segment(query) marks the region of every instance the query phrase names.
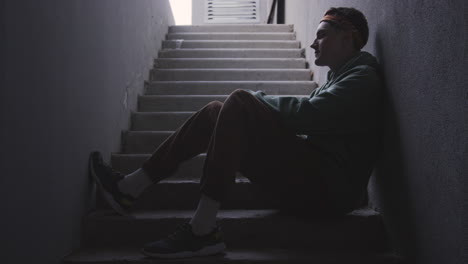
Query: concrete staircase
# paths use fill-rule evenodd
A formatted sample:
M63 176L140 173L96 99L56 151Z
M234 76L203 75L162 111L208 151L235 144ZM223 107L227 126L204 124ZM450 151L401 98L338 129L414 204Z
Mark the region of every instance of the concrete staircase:
M219 216L225 235L228 249L225 255L186 260L158 260L147 258L138 252L139 247L147 242L167 236L181 223L189 221L198 202L198 185L205 155L202 154L183 164L173 177L153 186L138 200L133 217L123 217L114 213L102 200L98 199L97 211L84 218L82 249L65 257L63 263L97 264L110 263L400 263L397 257L387 251L386 239L381 216L371 209L361 208L340 219L303 219L279 214L270 202L255 195L248 181L239 174L229 200L223 204ZM224 101L231 92L238 89L264 90L267 94L305 96L318 86L311 79L312 74L304 58L304 51L295 39L292 25L213 25L209 26L174 26L169 28L169 32L152 70L144 95L140 97L138 111L133 113L131 129L122 133L122 153L112 155L111 164L118 170L127 173L137 169L164 140L193 113L209 102L215 100Z

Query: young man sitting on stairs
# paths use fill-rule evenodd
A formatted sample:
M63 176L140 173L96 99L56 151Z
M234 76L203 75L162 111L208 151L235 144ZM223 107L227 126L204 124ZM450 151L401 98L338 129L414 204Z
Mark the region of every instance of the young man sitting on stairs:
M248 90L236 90L223 102L215 101L208 104L193 115L166 140L156 150L140 169L128 175L123 175L115 171L103 162L99 152L92 152L90 160L90 170L111 206L119 213L126 215L133 202L147 187L171 176L182 162L202 153L207 153L200 184L201 198L191 221L180 226L176 232L167 238L143 245L142 253L148 256L162 258L175 258L210 255L222 252L225 248L220 229L216 223L216 216L229 189L235 182L235 174L239 172L277 201L279 209L293 213L317 216L313 214L345 215L361 205L376 157L380 131L382 84L377 61L370 53L360 51L368 41L368 28L366 19L360 11L352 8L330 8L316 29L316 37L311 47L315 52L315 65L330 67L327 82L311 93L310 97L278 97Z

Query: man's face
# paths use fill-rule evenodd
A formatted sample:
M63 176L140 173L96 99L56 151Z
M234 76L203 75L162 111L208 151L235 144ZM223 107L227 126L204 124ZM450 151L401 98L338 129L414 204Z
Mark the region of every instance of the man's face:
M342 31L335 30L329 23L325 22L321 22L318 27L316 33L316 38L313 43L310 47L315 50L315 64L318 66L329 66L332 70L341 60L342 54L344 51L344 35Z

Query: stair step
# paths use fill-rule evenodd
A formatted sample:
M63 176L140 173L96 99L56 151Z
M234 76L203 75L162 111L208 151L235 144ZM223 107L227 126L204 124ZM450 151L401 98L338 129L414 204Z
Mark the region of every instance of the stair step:
M224 33L218 32L220 33L173 33L167 34L167 40L174 40L178 39L191 40L296 40L296 33L265 33L257 32L253 33L243 32L233 32L229 33L223 32Z
M172 180L197 181L202 177L203 165L206 157L206 153L202 153L182 163L179 168L170 178ZM125 154L111 153L111 163L113 168L121 173L128 174L132 172L141 167L145 160L149 159L152 154ZM243 180L248 180L239 173L237 173L237 178Z
M196 210L200 196L200 179L187 180L183 179L173 179L172 177L148 188L138 199L132 208L134 211L149 211L170 210L176 208L180 210ZM229 191L228 199L222 205L223 209L267 209L276 208L274 201L264 196L245 178L239 175L236 180L236 182ZM97 204L98 210L107 209L111 209L107 203L98 195Z
M289 59L279 58L275 59L267 58L258 59L238 58L232 58L228 59L220 58L211 58L207 59L199 58L184 58L180 59L174 58L170 59L166 58L166 59L161 58L155 60L154 64L155 68L246 68L244 69L259 68L266 69L273 68L306 69L306 60L303 58L295 58Z
M136 131L174 131L185 122L188 118L196 112L134 112L131 116L131 130Z
M151 81L225 81L248 80L280 80L284 81L288 80L303 81L310 81L312 76L312 71L309 69L153 69L151 72Z
M111 163L113 168L122 173L127 174L133 172L137 169L141 167L145 160L149 159L152 154L129 154L111 153ZM202 177L203 165L206 157L206 153L202 153L182 163L177 171L171 177L171 179L188 180L198 180ZM240 173L238 173L238 177L242 177Z
M139 96L139 112L151 112L174 111L197 111L209 103L213 101L217 101L224 102L228 97L228 95L148 95L144 96ZM292 95L295 97L300 97L302 96L296 95ZM279 97L285 97L285 95L279 95Z
M220 95L229 94L237 89L258 90L262 90L269 94L275 95L282 94L287 94L291 95L295 94L304 95L309 95L312 91L318 87L317 83L310 81L176 81L172 82L151 82L147 84L146 95L184 95L188 94L201 95Z
M305 49L164 49L159 51L159 58L305 58Z
M223 102L227 99L228 95L149 95L145 96L139 96L138 100L139 108L139 112L150 112L173 111L197 111L207 104L213 101L219 101Z
M146 154L153 153L158 146L171 135L175 131L124 131L122 134L122 149L123 153L128 154Z
M168 31L169 33L192 32L293 32L295 26L291 25L281 25L275 24L277 25L267 24L244 24L240 25L236 24L218 24L216 25L202 25L180 26L170 26Z
M149 159L152 154L123 154L111 153L111 163L113 168L122 173L127 174L132 172L141 167L145 160ZM188 160L181 164L178 170L174 174L171 178L174 179L200 179L205 158L207 154L201 154L189 160Z
M116 264L120 263L133 264L153 264L157 263L162 264L181 264L190 263L197 264L201 263L212 264L232 264L259 263L278 264L301 263L330 264L403 264L402 258L392 253L382 253L351 251L346 252L326 251L319 251L314 249L302 250L284 249L280 248L258 249L232 249L228 248L224 253L212 256L187 259L179 259L167 260L148 258L140 253L140 247L114 247L112 248L87 248L79 250L67 256L63 260L63 264Z
M225 234L225 239L230 248L238 248L242 247L259 249L273 247L286 248L347 251L352 250L383 250L385 246L384 231L381 216L371 209L360 209L352 212L344 217L327 219L324 214L324 219L311 219L295 217L282 214L275 210L221 210L218 214L218 221L222 227ZM118 215L112 211L99 211L91 214L85 218L83 228L84 232L83 245L89 247L106 247L126 245L140 245L158 238L163 238L174 231L179 224L190 221L194 210L160 210L158 211L141 211L132 213L131 217Z
M270 41L236 40L164 40L161 48L168 49L198 49L205 48L203 49L224 48L238 48L236 49L245 48L272 49L291 49L300 48L300 41L285 40L279 41Z

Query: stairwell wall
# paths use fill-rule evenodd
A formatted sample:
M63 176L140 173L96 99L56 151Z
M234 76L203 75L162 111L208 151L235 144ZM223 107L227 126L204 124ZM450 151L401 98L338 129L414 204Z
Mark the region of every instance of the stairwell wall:
M152 0L130 1L125 0L69 1L54 0L32 1L1 0L0 5L1 33L1 84L0 113L2 126L0 139L2 152L0 173L1 221L1 263L59 263L62 256L79 247L83 215L93 206L93 185L88 176L87 167L90 150L100 150L109 162L109 154L120 150L120 134L123 129L129 129L130 111L136 110L137 96L143 93L143 82L148 79L149 71L170 25L175 24L168 0Z
M463 208L467 191L466 184L468 152L468 85L467 64L468 2L461 0L437 1L433 0L395 1L373 0L295 0L286 2L286 24L294 24L298 39L306 49L307 59L315 73L314 78L320 84L325 83L327 68L314 66L314 51L309 47L313 42L317 25L328 8L341 6L354 7L362 11L367 17L370 29L369 41L364 50L376 55L383 67L386 79L385 140L382 156L373 174L369 187L371 204L381 212L393 245L399 253L407 256L414 263L466 263L466 228L462 231L467 215Z

